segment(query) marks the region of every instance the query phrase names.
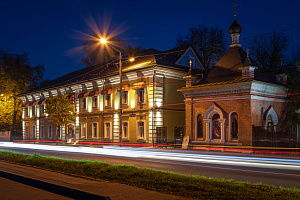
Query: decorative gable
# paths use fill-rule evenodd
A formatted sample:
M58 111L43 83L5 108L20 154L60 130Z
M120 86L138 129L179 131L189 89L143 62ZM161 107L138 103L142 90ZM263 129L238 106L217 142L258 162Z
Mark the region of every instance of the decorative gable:
M185 67L190 67L190 61L191 63L192 68L203 69L203 68L196 54L192 48L190 46L181 57L177 60L176 64L178 65L187 66Z

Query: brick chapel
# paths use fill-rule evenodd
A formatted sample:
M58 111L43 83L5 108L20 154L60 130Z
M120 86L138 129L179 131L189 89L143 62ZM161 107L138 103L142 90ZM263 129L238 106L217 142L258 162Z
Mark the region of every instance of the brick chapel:
M267 130L278 131L282 118L282 110L286 101L285 97L286 89L283 82L279 83L274 81L261 69L255 63L242 48L242 44L239 43L239 39L242 28L238 23L235 14L233 23L229 28L233 44L229 44L230 48L220 60L215 65L205 78L199 81L193 73L191 68L186 78L186 86L177 90L182 92L185 98L185 109L186 135L188 135L192 144L207 144L238 145L253 145L253 137L252 130L254 126L260 126Z

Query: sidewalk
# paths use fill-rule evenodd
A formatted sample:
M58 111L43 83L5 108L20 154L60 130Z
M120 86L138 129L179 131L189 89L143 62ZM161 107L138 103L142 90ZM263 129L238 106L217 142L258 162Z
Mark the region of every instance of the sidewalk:
M74 177L60 173L39 169L31 167L14 164L8 163L0 160L0 170L1 170L32 178L43 181L58 185L96 194L109 197L113 200L134 200L138 199L149 200L173 200L186 199L188 198L179 197L172 195L164 194L154 191L147 190L134 187L122 184L107 181L86 179L82 178Z

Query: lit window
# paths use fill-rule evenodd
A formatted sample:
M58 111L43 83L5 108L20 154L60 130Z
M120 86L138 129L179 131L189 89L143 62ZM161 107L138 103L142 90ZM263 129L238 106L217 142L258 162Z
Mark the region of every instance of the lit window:
M53 137L52 130L52 125L49 125L48 128L48 138L52 138Z
M144 138L145 134L145 129L144 131L145 126L144 128L144 122L138 122L138 137L140 138Z
M128 122L123 122L123 138L128 138Z
M81 138L86 138L86 123L82 123L81 126Z
M111 125L108 121L106 124L105 122L105 133L104 137L106 138L110 138L111 130Z
M105 94L105 98L104 96L105 100L105 106L107 107L111 107L111 94Z
M93 96L92 99L92 106L93 108L97 108L98 106L98 96Z
M97 123L92 123L92 134L95 139L97 136Z

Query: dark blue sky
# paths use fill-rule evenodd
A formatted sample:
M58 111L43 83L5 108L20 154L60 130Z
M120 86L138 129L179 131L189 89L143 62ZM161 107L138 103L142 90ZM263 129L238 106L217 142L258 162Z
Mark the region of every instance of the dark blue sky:
M233 4L237 2L237 18L243 29L240 39L244 49L248 48L249 40L242 39L260 34L293 27L300 26L300 0L251 0L246 1L238 0L184 0L180 1L176 0L129 1L107 0L42 0L36 1L26 0L10 1L0 1L0 21L1 25L0 36L0 48L9 49L13 53L28 53L32 66L36 65L40 62L44 64L46 69L45 78L53 79L75 70L83 68L81 58L84 54L80 51L70 54L75 49L81 46L84 38L78 31L93 35L93 31L89 26L86 19L94 19L100 28L103 24L103 17L112 16L109 31L113 31L122 24L121 29L126 31L118 36L129 44L134 45L139 45L145 48L154 48L162 51L173 48L178 34L185 34L190 26L201 24L209 26L215 26L225 29L229 42L231 38L227 28L233 23ZM290 42L294 44L300 43L300 28L284 32L292 36L299 35Z

